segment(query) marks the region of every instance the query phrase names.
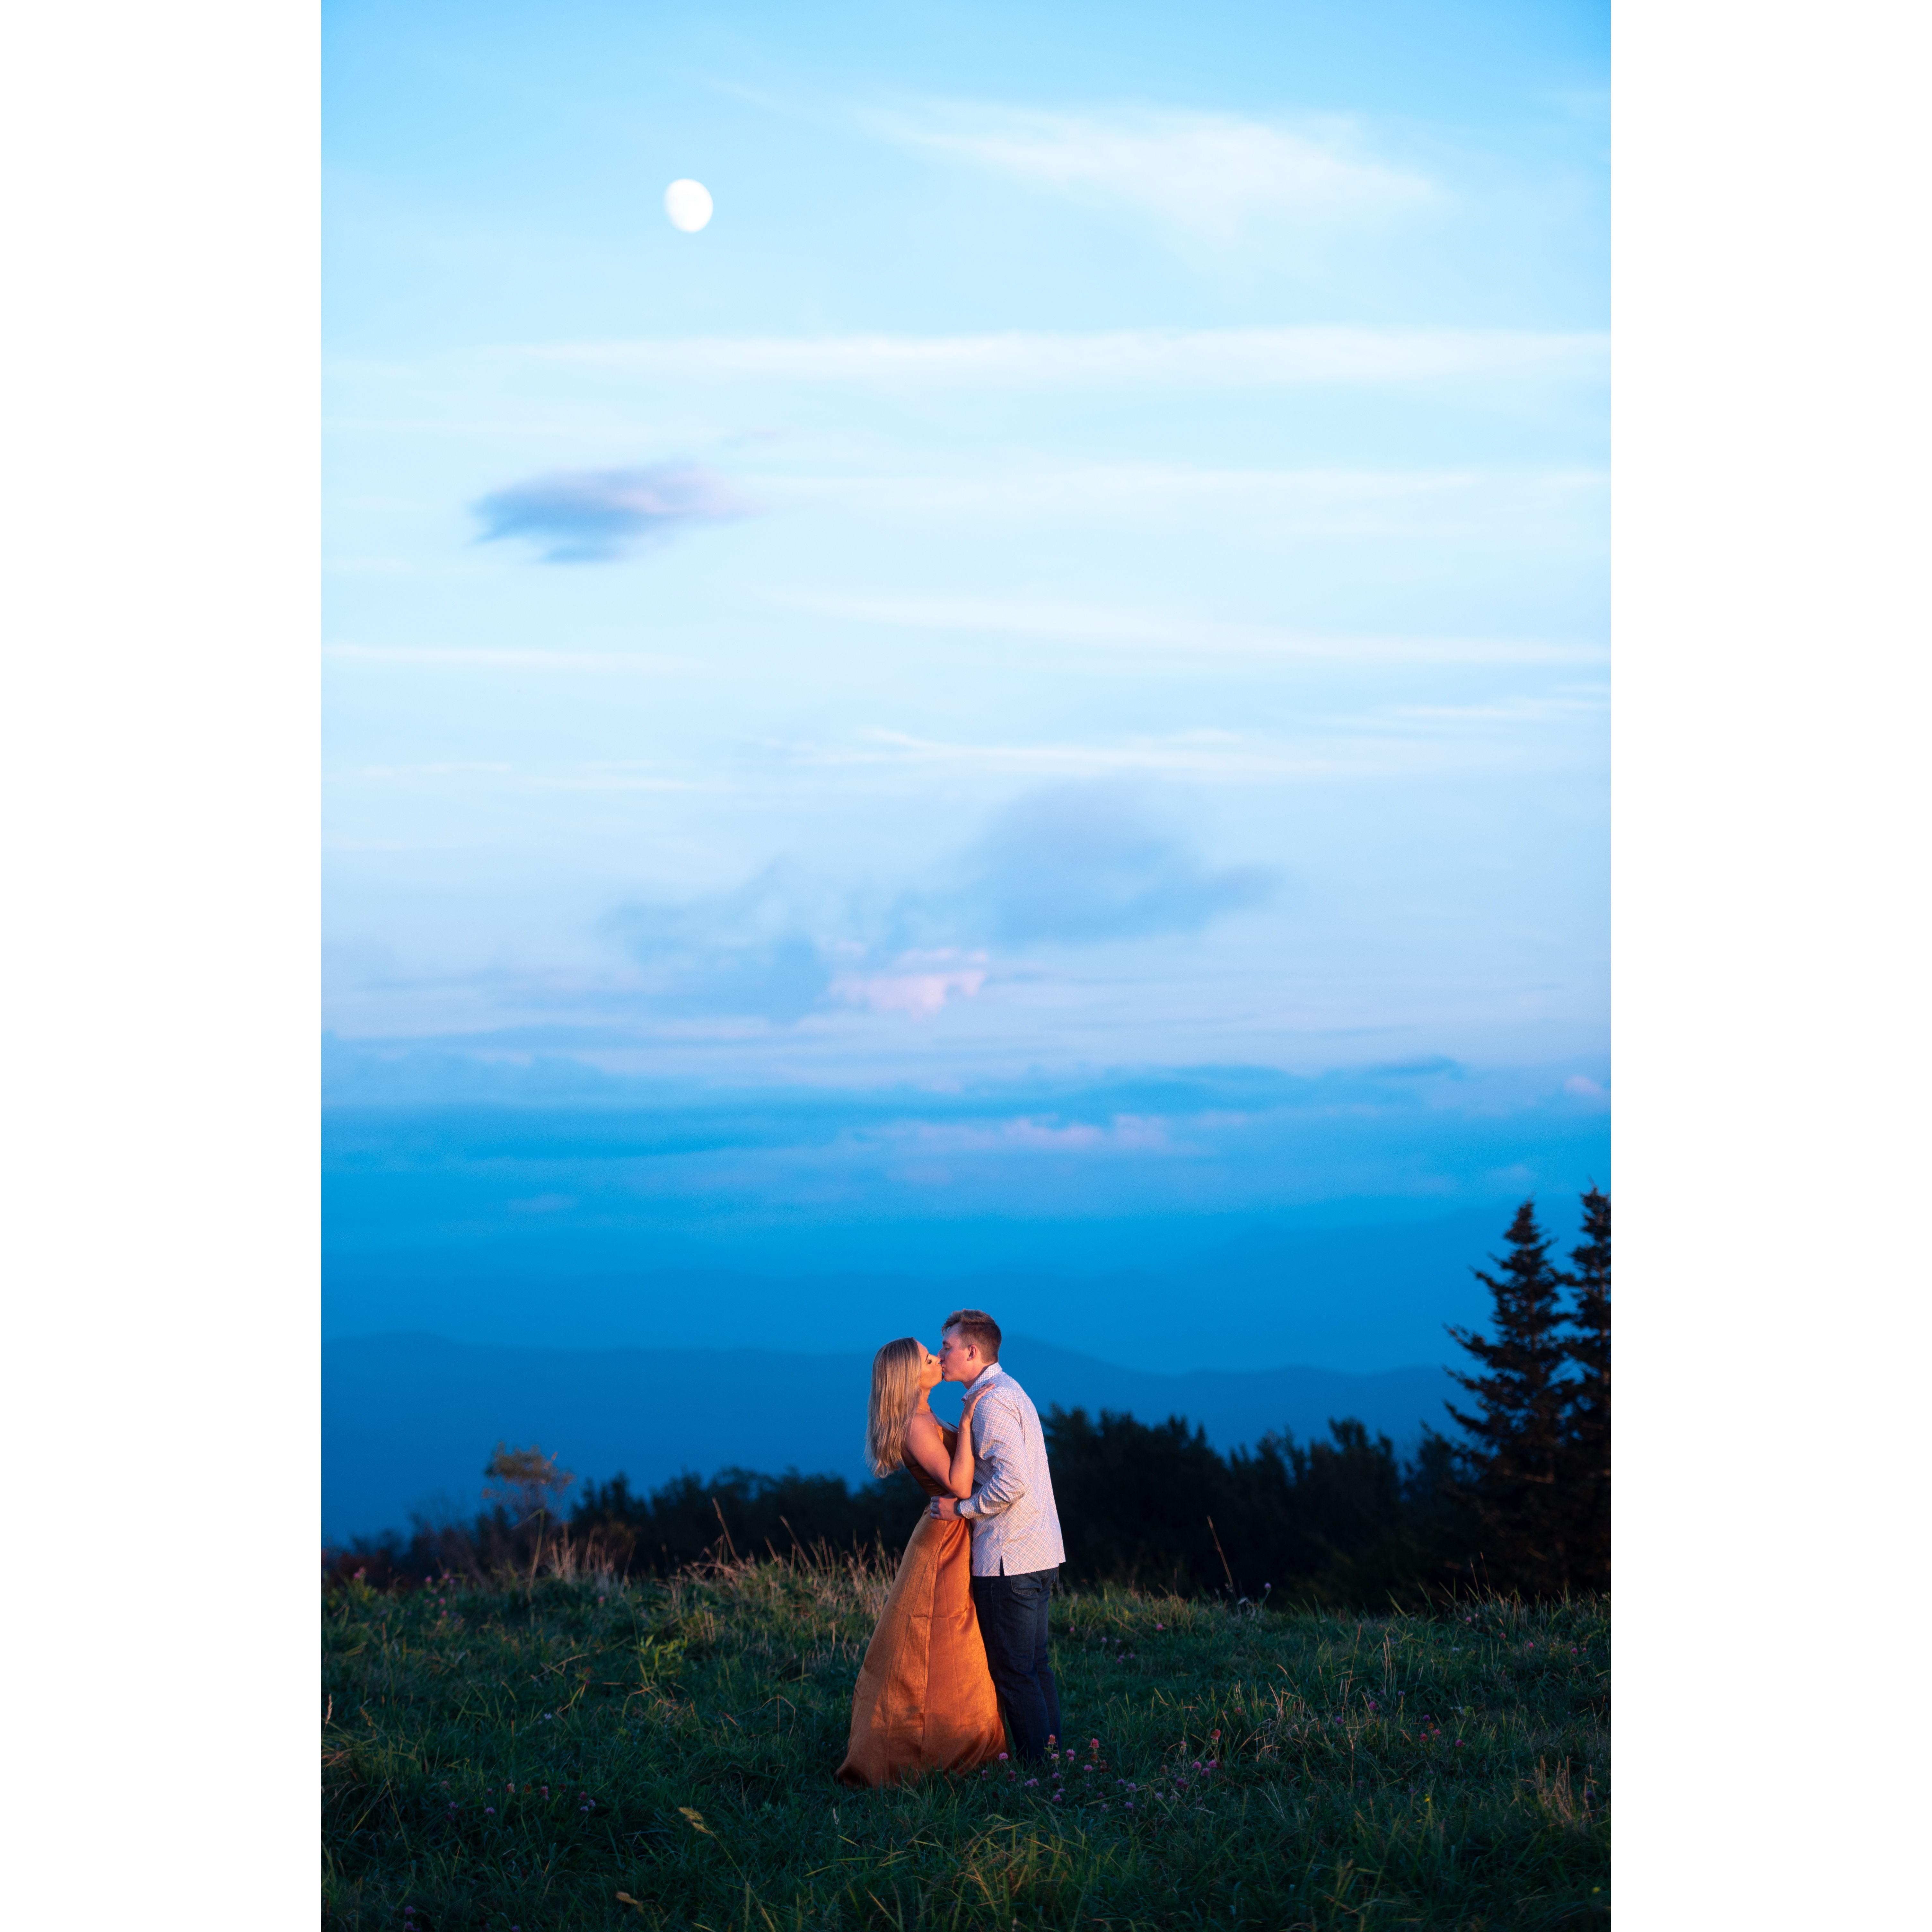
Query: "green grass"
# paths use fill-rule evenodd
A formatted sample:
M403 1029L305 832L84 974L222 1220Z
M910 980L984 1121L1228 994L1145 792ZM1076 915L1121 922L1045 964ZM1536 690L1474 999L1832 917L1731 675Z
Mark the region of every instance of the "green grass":
M994 1771L872 1794L836 1786L854 1677L888 1580L851 1564L762 1562L656 1582L541 1577L532 1588L445 1586L392 1597L353 1584L325 1600L325 1924L332 1928L544 1932L645 1926L754 1932L817 1927L1354 1928L1584 1927L1608 1923L1607 1613L1602 1602L1527 1608L1494 1601L1429 1616L1231 1612L1217 1604L1108 1592L1057 1598L1052 1629L1072 1761L1035 1786Z

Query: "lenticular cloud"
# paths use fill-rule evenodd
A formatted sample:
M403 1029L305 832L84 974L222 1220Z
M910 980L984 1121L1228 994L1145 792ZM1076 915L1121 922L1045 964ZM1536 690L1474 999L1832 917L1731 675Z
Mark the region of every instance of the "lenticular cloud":
M523 538L539 545L544 562L610 562L686 523L727 520L745 514L745 508L720 477L694 464L667 464L631 469L556 472L512 484L479 500L473 508L484 524L481 542Z

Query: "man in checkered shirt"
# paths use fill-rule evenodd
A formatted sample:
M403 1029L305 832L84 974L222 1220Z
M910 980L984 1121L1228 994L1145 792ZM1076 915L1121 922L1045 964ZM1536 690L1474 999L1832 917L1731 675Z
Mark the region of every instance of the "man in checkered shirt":
M1049 1595L1064 1553L1040 1421L1032 1401L998 1362L1001 1330L983 1311L967 1309L946 1318L940 1354L942 1379L967 1384L968 1400L979 1397L970 1415L976 1485L969 1498L936 1498L929 1506L934 1516L964 1517L972 1526L972 1594L991 1672L1017 1756L1027 1761L1043 1759L1049 1738L1062 1735L1057 1685L1049 1660L1048 1619Z

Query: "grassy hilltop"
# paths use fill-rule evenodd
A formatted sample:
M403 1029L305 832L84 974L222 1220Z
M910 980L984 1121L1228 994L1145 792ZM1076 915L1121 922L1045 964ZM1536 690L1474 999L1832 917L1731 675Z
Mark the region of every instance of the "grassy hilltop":
M1430 1616L1280 1613L1111 1590L1056 1598L1052 1622L1070 1755L1036 1782L1006 1768L889 1792L853 1793L835 1785L854 1680L890 1576L854 1561L717 1564L661 1582L549 1576L491 1588L455 1580L392 1595L351 1582L325 1599L325 1926L547 1932L646 1926L751 1932L834 1927L1309 1928L1588 1927L1608 1924L1607 1611L1601 1600L1537 1608L1490 1601Z

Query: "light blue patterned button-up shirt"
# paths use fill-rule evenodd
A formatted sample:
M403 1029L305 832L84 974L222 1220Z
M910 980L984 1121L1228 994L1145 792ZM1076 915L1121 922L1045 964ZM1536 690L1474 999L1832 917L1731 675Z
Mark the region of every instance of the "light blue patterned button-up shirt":
M973 1574L976 1576L1025 1574L1057 1568L1065 1558L1042 1427L1035 1406L1018 1383L995 1362L968 1386L967 1397L983 1390L970 1420L976 1461L974 1490L958 1504L958 1514L971 1524Z

